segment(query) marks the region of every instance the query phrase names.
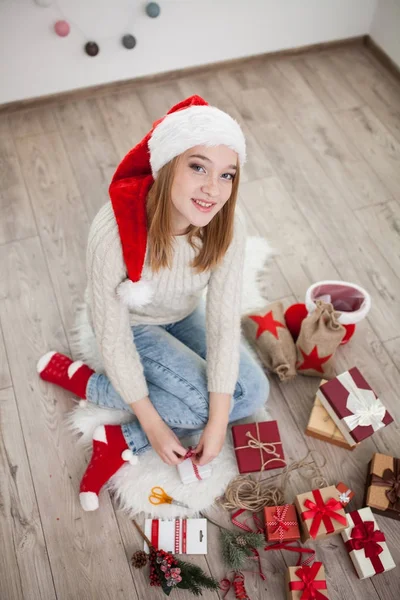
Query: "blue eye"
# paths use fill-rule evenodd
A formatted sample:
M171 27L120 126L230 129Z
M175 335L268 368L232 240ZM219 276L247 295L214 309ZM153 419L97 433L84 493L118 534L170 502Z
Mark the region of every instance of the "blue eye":
M234 175L230 173L226 173L221 176L228 181L233 181L234 177Z
M191 164L190 167L193 170L198 173L201 172L205 172L205 170L203 166L196 164Z

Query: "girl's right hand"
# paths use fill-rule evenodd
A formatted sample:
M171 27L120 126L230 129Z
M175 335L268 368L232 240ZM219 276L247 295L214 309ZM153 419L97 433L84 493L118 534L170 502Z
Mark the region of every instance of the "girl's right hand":
M166 464L171 465L176 465L182 462L187 451L181 444L178 438L175 434L164 421L160 419L150 425L144 427L142 426L147 436L152 447Z

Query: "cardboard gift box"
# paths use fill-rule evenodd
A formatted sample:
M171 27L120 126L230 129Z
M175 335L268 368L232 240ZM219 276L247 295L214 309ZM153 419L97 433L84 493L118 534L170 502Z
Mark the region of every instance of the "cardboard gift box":
M299 600L315 598L318 599L329 598L328 593L324 565L320 562L315 561L312 566L291 567L287 568L286 583L287 596L288 600Z
M363 579L371 577L377 574L391 570L396 566L386 543L384 534L380 531L370 508L366 507L359 510L353 511L347 514L349 527L342 532L342 537L359 578Z
M284 453L276 420L256 423L237 425L232 427L233 442L238 468L240 473L247 473L286 467Z
M317 396L342 433L347 443L352 446L371 436L375 432L393 422L392 417L364 378L358 368L354 367L320 386Z
M322 404L318 396L316 396L310 418L305 433L310 436L344 448L349 450L353 450L355 446L350 446L346 441L343 435ZM327 382L327 380L322 380L321 385Z
M264 507L265 526L266 538L268 542L279 541L294 541L300 539L300 533L296 510L294 505L285 504L284 506Z
M194 518L184 519L177 519L168 520L154 519L146 519L144 532L151 542L154 547L176 554L207 554L207 519L202 518L198 519ZM149 553L148 543L144 542L144 550Z
M372 508L373 511L384 516L400 520L400 459L377 453L374 454L369 466L369 473L367 481L366 494L366 505Z
M180 476L181 480L183 484L187 484L192 483L197 481L201 481L210 477L212 473L212 468L211 463L202 466L194 464L193 459L194 455L191 448L188 449L185 460L181 463L177 465L178 472Z
M306 493L300 494L295 497L295 503L300 519L303 541L310 539L322 539L334 534L341 533L347 526L347 521L345 512L339 500L339 490L334 486L330 486L320 489L316 489Z

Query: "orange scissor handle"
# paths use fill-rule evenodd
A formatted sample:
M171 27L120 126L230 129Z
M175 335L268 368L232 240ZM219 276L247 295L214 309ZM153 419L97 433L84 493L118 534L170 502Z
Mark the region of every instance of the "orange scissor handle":
M149 496L149 500L151 504L156 505L165 504L169 504L172 502L172 498L164 491L164 489L158 486L156 486L151 489L151 493Z

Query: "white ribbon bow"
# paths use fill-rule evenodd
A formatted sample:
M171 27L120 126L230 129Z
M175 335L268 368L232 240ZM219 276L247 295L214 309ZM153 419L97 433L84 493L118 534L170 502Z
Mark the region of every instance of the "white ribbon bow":
M344 417L343 420L348 426L350 431L354 430L357 426L372 426L373 430L376 431L384 426L383 419L386 413L386 409L382 402L377 398L372 390L368 390L356 388L356 392L351 390L347 400L346 407L354 414Z

